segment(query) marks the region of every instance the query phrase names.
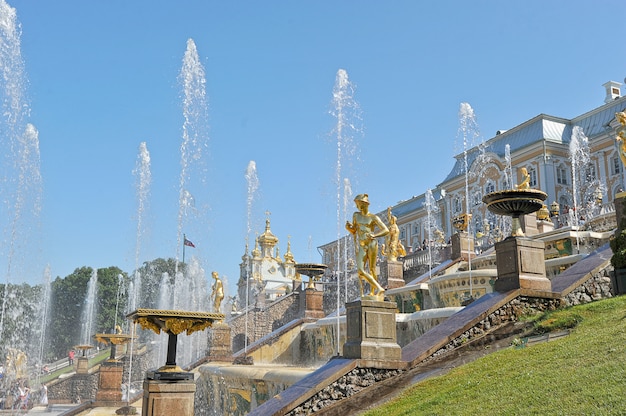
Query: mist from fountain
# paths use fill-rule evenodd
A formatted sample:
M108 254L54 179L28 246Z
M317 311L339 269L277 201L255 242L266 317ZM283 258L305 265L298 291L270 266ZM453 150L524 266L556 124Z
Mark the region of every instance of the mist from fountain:
M87 287L87 293L84 301L84 305L81 317L81 330L80 343L83 345L91 345L91 339L95 332L95 324L98 311L97 308L97 290L98 280L97 269L94 268Z

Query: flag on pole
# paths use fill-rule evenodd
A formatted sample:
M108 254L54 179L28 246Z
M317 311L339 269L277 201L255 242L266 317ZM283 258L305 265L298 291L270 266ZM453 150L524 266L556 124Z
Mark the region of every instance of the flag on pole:
M189 240L185 237L184 238L184 245L187 246L195 248L195 245Z

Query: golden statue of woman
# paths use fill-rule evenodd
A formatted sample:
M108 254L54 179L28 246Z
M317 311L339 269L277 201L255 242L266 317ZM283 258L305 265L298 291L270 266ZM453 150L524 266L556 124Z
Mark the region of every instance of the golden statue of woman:
M354 199L358 212L354 212L352 223L346 221L346 228L350 233L354 235L355 241L356 260L361 292L361 297L363 297L363 280L370 284L370 296L378 298L382 298L384 290L377 280L376 271L376 261L378 253L378 243L377 238L387 235L390 231L378 216L369 212L369 200L367 194L359 194ZM375 233L377 227L380 231Z
M626 168L626 111L617 112L615 116L616 120L621 124L621 127L616 138L619 146L619 154L623 167Z
M224 297L223 284L216 271L212 271L212 276L215 280L215 281L212 287L212 293L211 297L212 297L214 301L213 308L214 313L221 313L221 303Z
M397 256L406 256L406 251L403 245L399 239L399 228L397 224L397 217L394 216L391 211L391 207L388 207L387 212L388 220L389 224L389 232L386 237L386 243L383 247L381 251L384 256L386 256L389 261L397 261Z

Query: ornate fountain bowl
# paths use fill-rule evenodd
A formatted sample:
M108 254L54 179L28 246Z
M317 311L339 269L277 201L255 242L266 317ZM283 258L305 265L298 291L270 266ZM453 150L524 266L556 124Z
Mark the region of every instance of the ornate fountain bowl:
M109 359L106 361L111 362L118 362L116 358L116 346L127 344L138 337L127 334L116 333L114 334L99 333L94 335L94 339L97 341L107 345L111 344L111 351Z
M94 348L94 346L93 345L85 344L80 344L82 345L77 345L73 347L76 350L82 351L82 356L86 356L86 352L89 350Z
M296 271L301 274L305 275L309 277L309 282L306 288L314 288L314 281L318 279L324 273L328 266L323 264L309 263L299 263L295 265Z
M164 331L168 336L168 346L166 364L156 371L148 374L147 378L157 380L193 380L193 374L184 372L176 363L177 336L184 333L190 335L195 332L200 331L212 326L214 322L219 322L224 320L224 314L194 311L145 309L141 308L134 311L127 315L128 318L137 323L144 329L148 329L154 331L157 335Z
M484 196L482 200L487 206L488 209L495 214L508 216L512 216L512 228L511 237L524 236L519 219L520 215L526 215L537 211L542 208L543 204L547 197L546 193L542 191L533 189L522 189L520 190L508 190L492 192Z

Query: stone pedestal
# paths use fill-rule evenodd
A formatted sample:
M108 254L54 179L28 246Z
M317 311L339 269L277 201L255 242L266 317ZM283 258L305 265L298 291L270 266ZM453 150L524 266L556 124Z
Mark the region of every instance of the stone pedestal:
M392 289L405 286L405 282L403 276L403 263L400 261L396 261L386 260L381 263L380 268L380 283L382 287L388 289Z
M163 381L144 379L143 388L142 416L194 416L194 398L196 387L194 380L176 381Z
M301 294L300 301L301 311L304 310L304 318L322 319L325 315L323 309L323 292L318 290L314 288L306 288Z
M100 403L104 405L108 402L122 402L122 394L121 389L123 374L123 367L121 363L117 362L105 362L100 366L98 390L96 394L96 402Z
M377 301L362 299L346 304L347 332L347 338L343 348L343 354L344 358L365 359L384 361L401 361L401 347L397 344L395 314L397 306L395 302Z
M209 338L207 354L209 361L215 361L232 362L231 332L231 329L226 323L220 322L213 325L213 326L209 331Z
M76 373L79 374L88 374L89 369L88 358L89 357L80 356L82 357L78 357L77 362L77 368Z
M467 260L471 257L475 257L474 244L474 238L470 237L467 232L463 231L452 235L451 238L452 251L451 255L452 259L457 259L462 258Z
M494 290L503 292L518 288L536 291L551 291L551 284L550 280L546 278L545 261L545 245L543 241L531 239L526 237L510 237L495 244L498 279L495 281Z

